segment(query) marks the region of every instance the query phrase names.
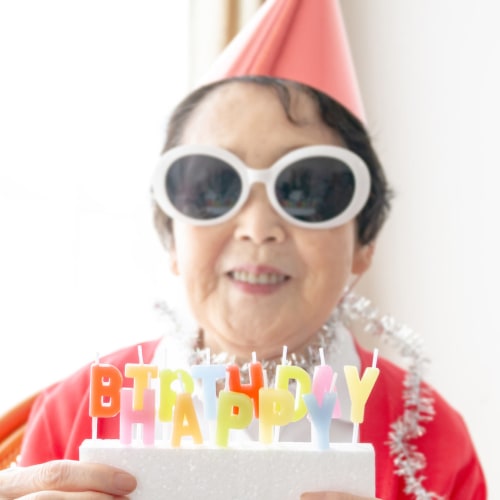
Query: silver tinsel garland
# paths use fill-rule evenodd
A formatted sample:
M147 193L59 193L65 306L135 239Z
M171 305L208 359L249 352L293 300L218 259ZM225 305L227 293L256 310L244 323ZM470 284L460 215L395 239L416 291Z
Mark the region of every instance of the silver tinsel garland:
M425 478L421 473L426 464L426 459L413 441L425 433L425 423L431 421L434 415L433 399L429 393L422 385L423 371L428 360L425 356L421 337L408 327L402 324L398 324L393 317L379 314L377 310L368 299L357 295L351 292L346 295L337 308L341 319L347 327L354 322L362 322L364 331L377 337L383 342L388 344L397 349L399 354L408 360L407 373L404 382L405 388L403 392L404 406L403 415L391 424L390 428L388 445L394 462L396 474L403 477L405 482L405 493L418 500L426 500L442 498L432 492L428 492L422 484Z
M405 493L416 500L428 500L442 498L432 492L428 492L422 484L425 479L420 472L425 468L426 460L414 441L425 433L425 424L433 419L434 411L432 395L422 385L424 368L428 360L425 356L421 337L406 325L400 324L391 316L381 315L369 300L352 292L348 292L319 332L314 342L310 344L304 353L289 353L288 358L293 364L303 368L312 375L312 370L320 361L319 348L328 349L332 344L335 334L336 326L340 322L349 327L355 324L361 324L364 331L394 348L408 363L403 392L404 410L400 418L391 424L387 444L393 457L396 475L403 477L405 482ZM157 304L157 308L171 320L178 335L185 335L185 341L190 344L191 353L189 364L204 363L209 355L211 363L222 364L235 362L235 358L227 353L211 354L209 350L202 346L196 348L195 343L203 344L200 339L186 334L181 327L173 311L163 302ZM261 360L263 367L272 379L277 366L282 360ZM249 363L239 366L243 375L248 374Z

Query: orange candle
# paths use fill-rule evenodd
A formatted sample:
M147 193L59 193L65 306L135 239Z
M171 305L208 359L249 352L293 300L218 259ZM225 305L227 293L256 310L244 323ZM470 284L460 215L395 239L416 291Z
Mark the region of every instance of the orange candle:
M122 375L116 367L108 364L102 364L96 363L91 365L90 380L90 389L89 412L90 416L96 418L106 418L116 416L120 410L120 391L123 380Z
M242 384L241 381L239 366L235 365L229 365L226 369L228 376L228 382L229 390L235 392L246 394L252 399L254 408L254 414L255 418L259 418L259 391L264 385L264 380L263 371L261 363L255 361L250 364L249 370L250 374L250 380L248 384Z

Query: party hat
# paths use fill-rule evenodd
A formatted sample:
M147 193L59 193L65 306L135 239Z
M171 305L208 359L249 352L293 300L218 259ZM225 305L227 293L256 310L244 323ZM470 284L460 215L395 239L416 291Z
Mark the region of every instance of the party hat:
M267 0L248 23L219 56L203 79L205 83L233 76L250 75L262 75L294 80L311 86L329 95L341 103L360 119L364 121L364 111L353 65L341 11L337 0Z

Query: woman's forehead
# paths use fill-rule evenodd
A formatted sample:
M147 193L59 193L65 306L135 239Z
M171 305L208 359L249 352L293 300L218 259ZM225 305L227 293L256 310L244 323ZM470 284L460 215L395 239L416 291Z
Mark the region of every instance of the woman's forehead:
M185 127L182 142L203 142L206 137L212 138L216 136L226 139L236 134L247 134L267 136L275 135L278 130L283 133L318 136L311 138L312 142L323 143L338 143L337 134L321 120L316 102L307 94L293 87L289 87L290 97L289 116L276 91L273 87L246 82L231 82L216 89L208 95L193 111Z
M234 115L239 114L243 111L257 107L264 114L276 114L286 118L286 111L275 87L254 82L235 82L226 83L213 90L200 104L193 112L196 113L204 108L208 108L216 112L224 111ZM287 85L290 101L289 110L294 119L298 121L305 120L316 121L320 120L318 109L313 99L303 91L293 86Z

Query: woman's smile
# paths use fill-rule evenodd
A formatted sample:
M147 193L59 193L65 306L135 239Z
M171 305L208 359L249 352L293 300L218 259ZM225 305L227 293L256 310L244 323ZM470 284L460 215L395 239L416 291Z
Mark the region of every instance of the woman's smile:
M256 265L245 265L236 268L228 272L227 275L235 287L246 293L253 294L271 294L279 289L290 280L291 277L275 268L268 266Z

